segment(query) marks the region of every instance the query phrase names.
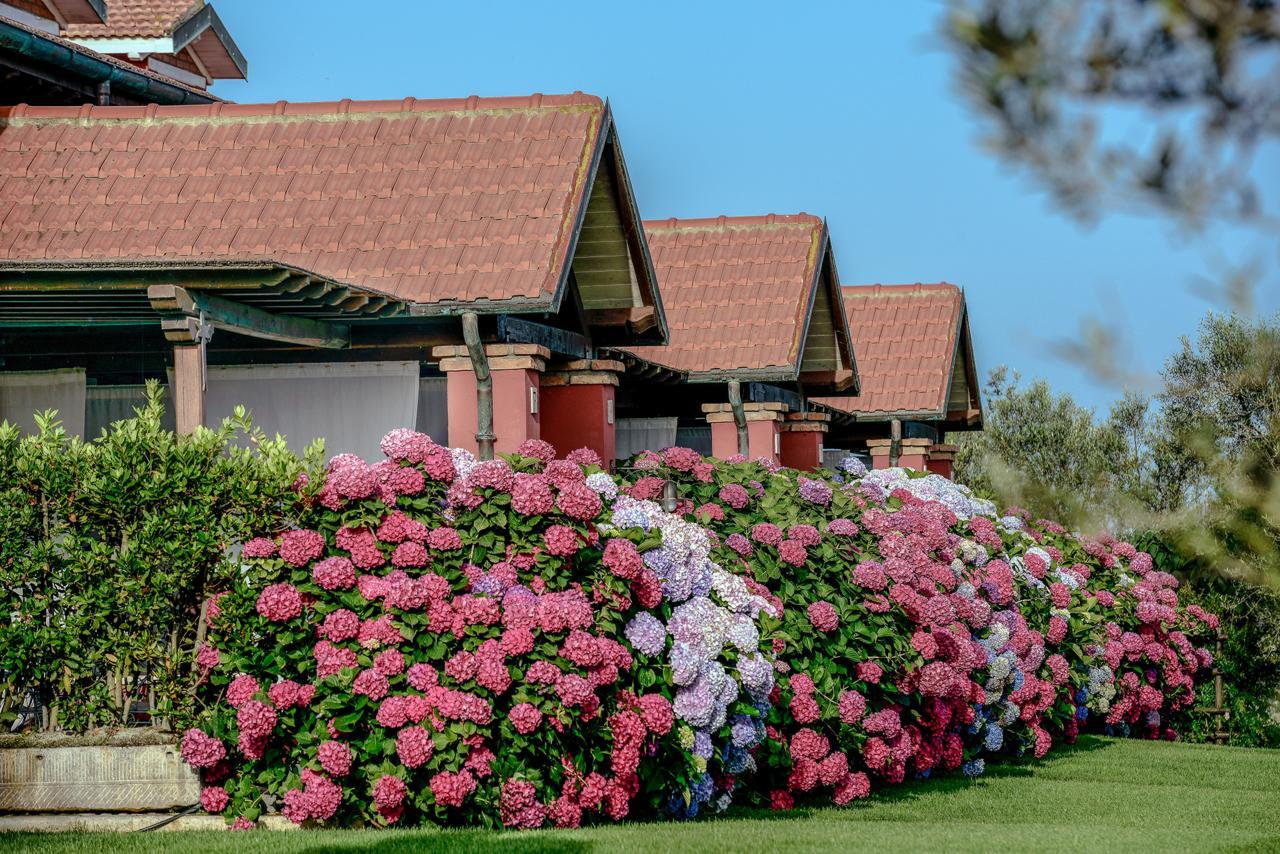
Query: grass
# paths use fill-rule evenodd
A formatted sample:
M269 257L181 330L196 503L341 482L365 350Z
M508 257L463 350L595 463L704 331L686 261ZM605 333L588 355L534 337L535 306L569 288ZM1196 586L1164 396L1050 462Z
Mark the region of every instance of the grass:
M172 832L145 834L0 834L0 850L43 852L266 852L322 854L350 851L390 854L401 852L506 852L521 854L564 852L768 851L861 850L1132 852L1169 851L1280 852L1280 751L1088 738L1041 761L992 766L978 781L949 778L894 788L852 808L799 810L786 814L749 811L692 823L654 823L596 827L572 831L505 832L470 830L325 831L236 834L216 832Z

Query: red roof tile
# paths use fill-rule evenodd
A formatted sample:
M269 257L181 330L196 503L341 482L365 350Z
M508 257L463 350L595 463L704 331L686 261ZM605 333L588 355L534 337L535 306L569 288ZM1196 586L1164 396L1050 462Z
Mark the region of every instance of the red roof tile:
M63 34L70 38L85 39L164 38L170 36L180 23L187 19L204 5L204 0L108 0L106 23L68 24Z
M800 214L704 219L670 219L645 222L645 229L667 316L670 338L667 347L629 347L636 356L687 372L777 369L797 370L807 314L826 237L824 221L815 216Z
M155 107L0 107L0 265L117 261L268 261L298 266L327 279L391 293L417 303L513 299L549 303L561 280L607 109L597 97L579 94L510 98Z
M953 284L931 284L848 286L841 287L862 381L859 397L819 398L822 403L860 415L912 413L934 413L944 417L964 308L963 292Z

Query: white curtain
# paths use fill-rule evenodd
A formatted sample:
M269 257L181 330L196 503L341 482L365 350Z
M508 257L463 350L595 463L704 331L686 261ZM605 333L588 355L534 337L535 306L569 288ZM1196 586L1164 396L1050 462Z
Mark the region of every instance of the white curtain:
M446 378L440 377L420 378L417 409L416 430L429 436L437 443L443 445L448 445L447 384Z
M676 444L678 417L658 417L654 418L621 418L616 421L616 458L624 460L643 450L661 450Z
M372 462L382 458L378 442L390 429L415 426L418 410L419 362L357 362L208 367L205 403L205 425L217 425L240 404L251 412L255 425L269 435L282 434L296 453L301 453L312 440L323 437L326 458L341 453L352 453Z
M33 413L55 408L67 434L83 437L85 433L86 374L83 368L57 370L24 372L0 372L0 421L6 420L17 425L25 433L37 432Z
M135 410L146 404L146 385L116 385L112 386L88 386L86 390L85 425L85 436L90 439L98 437L105 428L118 421L135 417ZM171 431L176 430L173 409L169 403L168 388L163 385L165 409L161 422L164 429Z

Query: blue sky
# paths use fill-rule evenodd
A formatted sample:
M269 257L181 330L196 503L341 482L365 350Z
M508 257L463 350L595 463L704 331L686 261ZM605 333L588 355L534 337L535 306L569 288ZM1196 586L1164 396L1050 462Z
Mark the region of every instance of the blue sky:
M1004 166L981 148L979 122L954 87L952 61L937 36L942 5L917 2L768 3L382 2L215 0L216 7L251 63L249 83L219 83L214 91L237 102L528 94L582 90L610 98L643 217L810 212L828 217L842 281L852 284L948 280L966 288L979 370L1005 363L1028 377L1042 377L1088 404L1103 407L1119 393L1055 353L1054 341L1077 336L1087 318L1098 318L1124 333L1120 348L1131 373L1150 376L1211 305L1191 290L1196 277L1221 277L1226 265L1259 262L1265 272L1260 305L1269 312L1280 308L1276 244L1248 230L1221 226L1190 236L1158 217L1111 216L1085 227L1060 212L1029 178ZM1280 164L1275 156L1259 171L1280 184Z

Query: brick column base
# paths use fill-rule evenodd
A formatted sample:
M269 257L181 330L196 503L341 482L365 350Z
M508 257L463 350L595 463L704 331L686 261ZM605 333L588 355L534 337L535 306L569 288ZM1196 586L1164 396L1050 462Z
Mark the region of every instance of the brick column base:
M485 346L492 378L495 453L513 453L526 439L541 438L540 376L550 354L546 348L531 344L490 344ZM439 368L447 375L448 445L476 452L477 413L476 382L472 364L466 346L446 345L433 348L433 356L439 359Z
M778 463L780 444L780 429L788 406L780 403L743 403L747 423L749 459L763 458ZM730 403L717 404L702 404L702 410L712 430L712 455L717 458L724 459L738 454L737 428Z
M612 468L616 454L616 420L614 410L618 375L624 371L624 364L613 360L579 360L555 366L541 377L542 402L541 438L550 443L562 457L572 451L586 446L598 454L607 468Z

